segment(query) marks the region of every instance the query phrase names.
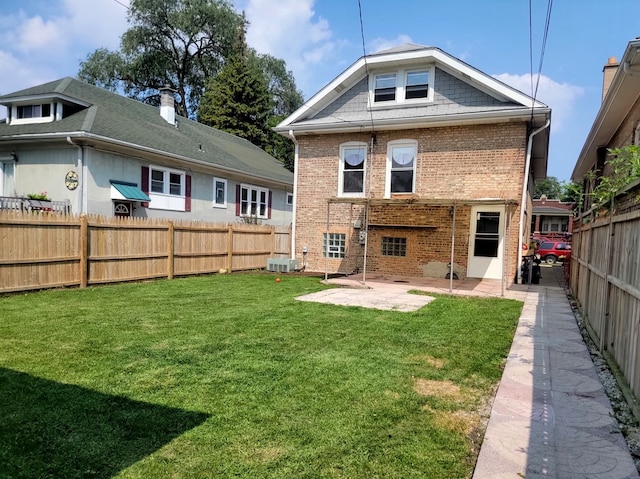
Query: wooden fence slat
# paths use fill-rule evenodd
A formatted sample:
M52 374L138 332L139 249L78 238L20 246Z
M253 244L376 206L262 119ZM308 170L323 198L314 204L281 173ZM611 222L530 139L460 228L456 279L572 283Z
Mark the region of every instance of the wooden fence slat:
M0 293L65 286L81 286L157 278L171 278L192 274L214 273L226 268L228 272L265 268L269 257L275 255L290 256L291 227L277 227L262 225L222 224L138 218L111 218L87 215L78 216L42 215L0 211Z

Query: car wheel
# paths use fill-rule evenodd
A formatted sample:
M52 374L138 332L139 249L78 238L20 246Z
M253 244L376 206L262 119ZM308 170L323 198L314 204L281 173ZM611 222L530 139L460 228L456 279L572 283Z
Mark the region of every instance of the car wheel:
M554 255L546 255L544 259L547 264L553 264L556 262L558 258Z

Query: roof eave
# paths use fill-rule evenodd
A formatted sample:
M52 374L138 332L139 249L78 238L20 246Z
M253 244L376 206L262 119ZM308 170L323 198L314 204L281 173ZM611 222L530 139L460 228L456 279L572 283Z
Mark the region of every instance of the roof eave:
M610 141L626 117L637 99L640 92L640 71L636 69L640 68L640 40L636 39L629 42L622 59L590 130L575 165L571 176L573 181L579 181L591 168L595 160L598 148L608 145Z

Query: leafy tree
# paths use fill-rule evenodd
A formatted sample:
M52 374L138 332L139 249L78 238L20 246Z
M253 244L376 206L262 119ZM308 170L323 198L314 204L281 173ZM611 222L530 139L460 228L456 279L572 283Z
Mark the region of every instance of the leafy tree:
M593 199L592 203L594 207L598 209L608 207L613 200L624 190L627 185L640 178L640 147L636 145L629 145L624 147L615 149L608 149L610 157L605 163L605 175L595 178L589 178L598 181L591 194Z
M246 139L255 145L264 148L267 143L267 123L272 111L272 100L265 76L260 69L255 57L245 54L235 56L227 62L218 75L208 81L197 112L198 121L203 123Z
M302 105L304 101L301 91L297 89L292 72L286 69L286 63L282 60L267 54L259 54L252 52L256 59L260 68L264 74L268 83L269 90L273 98L273 115L279 115L283 119L292 113Z
M535 184L534 198L538 199L545 195L549 199L557 199L561 197L562 191L562 186L556 177L549 176L545 179L536 181Z
M123 34L119 51L112 52L105 49L98 49L81 62L78 78L113 91L123 91L126 95L147 103L159 105L158 89L168 85L178 93L177 111L180 115L194 117L207 79L214 76L220 70L226 59L234 53L238 31L244 30L246 23L244 16L237 14L228 0L131 0L128 17L131 27Z
M583 188L582 184L574 182L565 183L563 182L561 186L562 188L562 192L560 198L562 202L574 203L579 209L582 205L583 197Z

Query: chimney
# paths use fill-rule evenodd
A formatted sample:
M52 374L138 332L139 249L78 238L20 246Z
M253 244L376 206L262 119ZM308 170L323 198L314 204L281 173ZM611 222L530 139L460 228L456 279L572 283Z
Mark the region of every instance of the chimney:
M602 101L604 101L612 81L618 68L619 64L617 61L616 57L609 57L608 62L603 69L603 80Z
M160 109L160 113L161 117L165 119L169 123L173 125L177 124L176 123L175 118L175 102L173 94L174 94L175 90L171 89L168 85L159 90L161 95Z

